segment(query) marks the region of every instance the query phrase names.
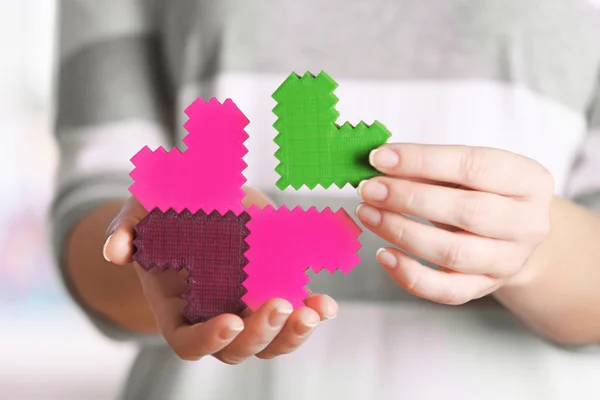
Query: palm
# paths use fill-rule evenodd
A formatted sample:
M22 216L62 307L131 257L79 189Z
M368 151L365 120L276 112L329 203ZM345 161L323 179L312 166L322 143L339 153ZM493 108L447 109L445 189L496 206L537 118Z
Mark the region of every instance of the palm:
M240 316L231 314L222 314L202 323L190 324L181 312L187 303L182 296L186 289L186 271L156 270L144 271L136 264L136 269L147 300L154 314L160 331L168 343L181 358L187 360L195 360L207 355L212 355L228 364L237 364L250 357L270 358L293 351L301 345L308 337L320 320L330 319L337 315L337 303L327 295L311 295L305 302L306 306L292 310L290 303L282 299L271 299L255 312L246 309ZM113 224L114 229L126 229L129 235L127 254L123 254L121 259L131 261L132 252L133 228L137 222L144 218L147 212L135 199L131 198ZM246 208L256 205L262 208L272 203L268 197L259 191L249 188L244 188L246 193L243 203Z

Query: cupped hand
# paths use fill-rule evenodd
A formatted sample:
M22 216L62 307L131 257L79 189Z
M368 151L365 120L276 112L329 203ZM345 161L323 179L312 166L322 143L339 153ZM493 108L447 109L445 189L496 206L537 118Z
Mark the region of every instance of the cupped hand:
M369 162L384 175L361 182L358 191L364 202L357 207L356 214L365 227L397 247L382 249L377 253L377 258L399 285L415 295L443 304L461 304L486 295L527 273L527 262L550 231L550 211L554 190L554 181L549 171L532 159L503 150L479 147L443 145L389 144L372 151ZM440 270L425 267L407 253L440 266ZM433 226L416 221L405 215L418 217L433 222Z
M180 358L190 361L211 355L228 364L238 364L253 356L268 359L292 352L298 348L307 340L320 321L333 318L337 315L338 304L328 295L312 294L305 301L305 306L294 310L288 301L281 299L271 299L254 313L248 309L240 316L229 314L220 315L203 323L189 324L182 314L185 303L181 296L185 290L185 273L168 270L161 272L155 270L145 271L132 261L133 252L134 226L148 213L134 198L130 198L107 230L107 240L103 250L105 258L115 264L124 266L133 264L137 271L145 296L154 315L160 332L170 346ZM271 203L265 195L255 189L245 188L246 196L243 202L246 208L253 204L263 207Z

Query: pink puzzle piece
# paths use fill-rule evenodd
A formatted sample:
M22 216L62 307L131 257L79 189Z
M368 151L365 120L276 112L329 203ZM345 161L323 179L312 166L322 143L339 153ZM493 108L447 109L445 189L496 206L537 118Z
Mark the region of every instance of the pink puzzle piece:
M214 98L207 102L200 98L190 105L185 111L190 118L184 126L190 132L183 141L189 148L183 152L175 148L168 152L162 146L153 152L146 146L131 159L136 168L130 174L134 181L130 191L148 212L156 207L165 212L171 207L178 213L187 208L192 214L201 209L206 213L216 210L223 214L230 210L238 215L245 210L241 202L245 194L240 187L247 181L242 173L247 165L242 158L248 152L243 143L248 137L244 129L250 122L230 99L220 103Z
M248 136L244 129L250 122L229 98L221 104L215 98L207 102L199 98L185 110L190 120L184 125L189 133L184 140L188 147L183 153L176 148L168 152L163 147L152 152L147 146L132 158L135 168L130 175L135 180L129 191L150 213L138 226L135 244L140 251L133 256L146 271L156 266L178 270L184 268L189 272L188 289L184 297L189 302L183 312L191 323L200 322L216 314L226 312L239 313L239 298L254 311L266 301L275 297L286 299L296 307L301 306L308 293L305 287L309 280L306 271L310 266L316 273L324 268L333 274L338 268L347 274L359 261L357 250L361 247L358 237L362 232L344 210L333 212L329 208L320 212L314 208L308 210L266 207L262 210L255 206L244 213L242 186L246 180L242 173L246 165L242 158L247 152L244 143ZM245 215L241 224L231 224L231 219L214 215L209 220L200 217L216 210L223 217L230 210L237 216ZM247 292L242 296L239 283L246 276L241 284Z
M320 212L315 207L305 211L298 207L291 210L284 206L278 209L268 206L261 210L255 205L247 210L251 218L246 225L251 234L246 239L249 249L246 253L248 263L244 269L249 276L242 284L248 291L242 298L246 305L256 311L263 303L272 298L283 298L291 302L294 308L301 307L308 293L305 287L309 280L306 271L310 267L316 274L324 268L331 274L338 269L347 274L359 261L357 252L361 246L357 239L361 231L343 209L334 213L328 207Z

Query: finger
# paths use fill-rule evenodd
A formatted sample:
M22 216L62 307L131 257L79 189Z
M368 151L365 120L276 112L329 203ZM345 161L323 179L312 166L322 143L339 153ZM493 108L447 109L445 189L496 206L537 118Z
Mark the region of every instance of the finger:
M247 307L239 314L242 319L246 319L247 318L251 315L253 314L253 310Z
M533 197L538 193L546 194L547 189L554 186L551 174L539 164L533 160L513 153L498 149L480 147L445 145L389 144L372 151L369 159L371 164L377 169L387 175L404 178L418 178L451 183L460 185L477 190L489 192L507 196L522 197Z
M397 249L388 248L378 250L377 258L389 274L399 285L412 294L438 303L452 305L459 305L484 296L499 288L499 281L486 275L472 275L453 272L439 271L425 266Z
M264 304L258 311L254 313L244 320L245 328L231 344L216 354L215 357L228 364L238 364L250 357L255 355L265 349L280 332L293 311L293 308L290 303L282 299L272 299Z
M527 216L528 211L526 202L486 192L458 189L410 181L403 179L384 177L378 177L362 182L358 188L358 193L367 203L375 207L396 213L405 213L423 218L430 221L452 226L483 236L511 240L521 232L509 221L523 221Z
M288 354L294 351L305 342L318 324L320 320L319 314L314 310L308 307L301 307L293 312L288 319L282 330L266 348L255 355L262 359L271 359L280 355Z
M144 271L136 264L136 270L141 281L148 303L154 314L161 333L170 346L179 357L185 360L196 360L215 353L223 349L235 339L244 328L244 322L239 316L228 314L220 315L204 323L189 324L183 315L182 310L185 305L185 300L180 297L185 290L185 283L181 273L169 270L162 272L156 270Z
M255 205L262 209L268 205L274 203L266 194L259 190L248 186L243 186L242 188L245 193L242 203L246 209L250 207L250 206Z
M222 350L238 337L245 327L244 321L238 316L231 314L222 314L211 319L206 322L190 325L181 318L171 321L168 326L162 324L161 332L170 346L181 359L191 361L200 359L209 355L215 354ZM172 304L170 307L168 303L180 304L172 299L166 302L165 307L174 308ZM181 315L181 308L176 312L171 311L171 316L177 315ZM162 313L166 320L172 319L167 317L166 313Z
M363 203L357 209L356 214L360 221L370 230L379 236L404 250L421 258L454 271L472 274L487 274L495 276L503 276L515 273L522 264L510 259L515 257L517 253L515 243L477 236L464 232L451 232L415 221L402 215L378 209Z
M127 200L119 213L108 227L107 232L108 236L103 247L103 252L104 258L108 261L118 265L124 265L132 263L133 251L134 229L135 225L144 218L147 212L139 203L135 198L132 197Z
M118 225L112 234L107 239L104 245L103 251L104 259L117 265L125 265L133 262L133 242L134 238L133 227L126 225Z
M129 197L124 203L118 215L112 221L107 228L106 235L107 237L114 233L114 230L120 225L129 225L133 227L136 224L148 214L147 210L133 197Z
M339 308L337 303L334 299L327 295L319 294L311 294L306 298L304 302L306 306L314 310L319 316L322 321L336 318Z

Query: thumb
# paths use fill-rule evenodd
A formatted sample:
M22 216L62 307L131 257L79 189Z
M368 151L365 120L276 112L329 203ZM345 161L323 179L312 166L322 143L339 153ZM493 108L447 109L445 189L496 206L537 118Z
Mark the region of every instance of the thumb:
M103 248L103 255L106 260L117 265L124 265L132 263L133 250L134 230L135 225L144 218L147 212L138 201L132 197L127 200L119 213L111 223L107 230L107 238Z

